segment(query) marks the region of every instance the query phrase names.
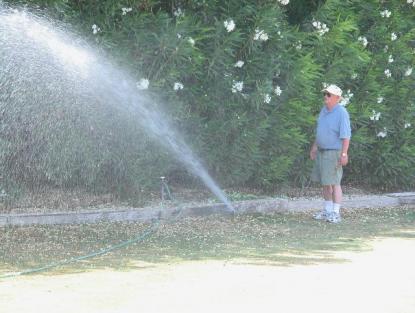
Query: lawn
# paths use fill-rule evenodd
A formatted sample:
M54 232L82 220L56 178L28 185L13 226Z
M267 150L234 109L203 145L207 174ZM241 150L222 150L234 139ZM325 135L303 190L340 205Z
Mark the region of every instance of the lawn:
M329 312L335 306L337 312L357 309L354 305L377 312L415 312L415 212L414 208L399 208L348 211L343 214L343 223L335 225L313 220L311 214L243 215L234 217L214 216L183 218L173 223L162 223L157 231L142 241L104 255L32 275L0 279L0 303L7 312L46 312L53 307L60 312L185 312L214 312L222 309L243 311L256 308L265 311L275 311L279 305L286 312L303 312L309 308L301 299L306 299L315 306L320 300L328 302L318 309L322 312ZM97 251L132 238L146 230L149 225L141 223L104 223L88 225L5 227L0 229L0 274L34 268ZM71 300L63 303L58 299Z
M70 272L103 267L111 267L128 271L129 263L137 260L150 263L168 263L195 260L231 260L240 259L246 262L278 265L311 264L317 262L341 262L342 260L332 256L334 251L359 251L371 248L367 243L373 237L398 237L413 236L407 232L415 230L415 209L402 207L398 208L348 211L343 214L343 223L335 225L313 220L310 214L239 215L233 218L218 215L198 217L187 217L174 222L161 223L157 231L140 242L101 256L52 270L52 273ZM104 249L140 235L149 228L149 223L110 223L44 226L8 227L0 228L0 271L20 271L79 256Z

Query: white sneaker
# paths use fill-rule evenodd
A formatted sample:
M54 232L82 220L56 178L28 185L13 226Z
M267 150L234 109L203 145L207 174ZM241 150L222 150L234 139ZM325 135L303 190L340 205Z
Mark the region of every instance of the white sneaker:
M324 209L322 210L313 216L315 218L313 219L320 220L327 220L329 213Z
M339 223L341 222L341 218L340 213L332 212L330 212L327 216L326 221L332 223Z

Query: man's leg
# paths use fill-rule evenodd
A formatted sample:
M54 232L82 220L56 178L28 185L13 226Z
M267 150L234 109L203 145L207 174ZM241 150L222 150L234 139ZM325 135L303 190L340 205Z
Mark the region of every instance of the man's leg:
M332 185L323 185L323 196L326 202L327 201L332 201L334 200L333 195L333 189Z
M333 190L331 185L323 185L323 197L325 201L324 202L324 206L323 210L318 213L314 216L314 218L319 220L323 220L327 219L329 215L333 208Z
M333 211L333 204L334 200L333 193L333 186L331 185L327 185L323 186L323 196L325 200L325 203L324 208L327 214L328 214Z
M338 213L340 212L340 207L342 200L342 189L340 185L333 185L333 199L334 205L333 207L335 212Z
M337 223L341 222L340 209L340 207L342 199L342 190L340 185L332 185L332 197L334 202L332 207L332 211L328 214L326 221L333 223Z

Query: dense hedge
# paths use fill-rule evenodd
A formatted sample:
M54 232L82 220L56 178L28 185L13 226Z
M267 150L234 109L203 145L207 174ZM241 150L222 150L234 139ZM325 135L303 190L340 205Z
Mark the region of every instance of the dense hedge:
M411 1L401 0L386 1L364 0L291 1L273 0L127 1L98 0L94 1L38 0L17 2L67 24L91 43L98 50L103 50L134 76L143 93L151 97L156 95L189 144L203 160L212 175L224 185L270 188L283 184L308 185L311 163L308 159L308 152L313 136L315 119L323 103L320 91L325 83L335 83L342 87L346 95L345 105L351 116L353 133L350 150L350 164L346 169L346 181L380 188L405 189L415 186L415 120L414 75L411 70L415 65L415 7ZM87 128L78 127L76 132L64 132L53 148L51 142L41 143L37 137L35 145L21 136L18 142L29 149L30 160L20 153L11 139L23 131L19 124L11 128L4 123L17 119L3 117L3 138L8 138L11 148L2 152L3 175L28 184L39 182L50 185L99 187L105 190L144 185L162 174L176 180L186 178L179 163L174 163L164 150L150 142L132 122L122 123L122 117L115 113L90 121L103 132L91 135ZM20 166L31 164L24 172L11 169L19 157ZM63 155L59 145L62 141L71 142L68 138L74 141ZM113 128L116 139L109 140L103 135ZM40 147L48 154L38 155L31 150ZM56 129L49 127L44 131L57 133ZM19 115L21 110L5 113ZM3 100L1 109L8 108ZM71 123L64 127L73 128Z

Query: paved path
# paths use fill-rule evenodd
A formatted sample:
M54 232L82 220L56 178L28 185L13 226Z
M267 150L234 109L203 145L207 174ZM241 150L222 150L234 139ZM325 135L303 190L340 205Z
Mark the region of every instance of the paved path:
M223 204L213 204L188 207L161 207L133 208L123 209L69 212L10 214L0 214L0 226L13 225L52 224L91 223L106 221L149 221L160 218L165 219L172 218L176 213L180 211L181 216L210 215L208 214L225 214L230 212ZM310 199L299 199L269 198L271 199L254 200L234 202L233 205L237 214L252 213L295 212L304 212L317 210L322 207L322 200ZM407 192L405 193L399 193L380 195L355 196L344 200L342 205L343 209L359 209L370 208L397 207L405 205L415 205L415 192Z

